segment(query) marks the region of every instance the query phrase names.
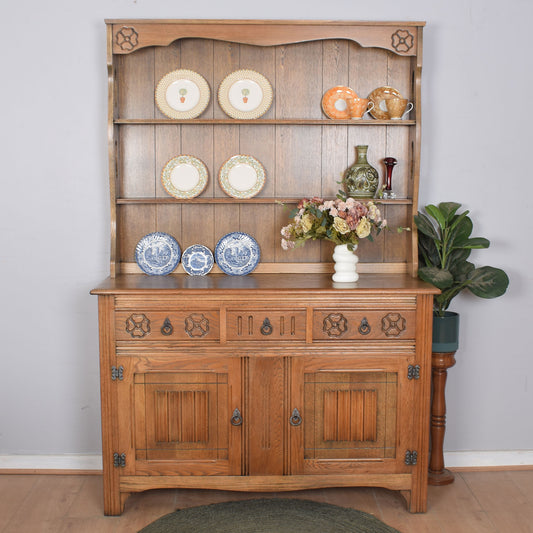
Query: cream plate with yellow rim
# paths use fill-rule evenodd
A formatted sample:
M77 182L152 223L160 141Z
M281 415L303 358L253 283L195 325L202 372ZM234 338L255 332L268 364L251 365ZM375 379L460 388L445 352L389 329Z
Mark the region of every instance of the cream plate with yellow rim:
M193 71L185 69L179 69L166 74L159 82L156 88L155 94L155 98L157 105L161 112L170 118L177 119L191 119L200 115L206 108L210 99L210 90L206 80L199 74Z
M271 85L267 78L261 74L252 70L245 69L232 72L221 83L218 90L218 100L221 107L228 116L238 119L253 119L258 118L267 112L272 103L273 93Z
M206 165L201 161L193 156L185 155L180 155L170 160L165 166L162 171L161 178L162 184L167 193L176 198L183 199L193 198L201 194L207 185L208 177L208 173Z
M255 197L262 189L266 180L265 170L262 164L256 159L250 156L244 155L235 155L226 161L219 171L219 184L226 194L234 198L245 199Z

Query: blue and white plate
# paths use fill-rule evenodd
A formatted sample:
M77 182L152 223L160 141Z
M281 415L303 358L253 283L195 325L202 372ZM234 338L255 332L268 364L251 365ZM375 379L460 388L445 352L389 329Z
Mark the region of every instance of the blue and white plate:
M172 272L177 266L179 262L181 254L181 250L179 244L171 235L161 232L155 232L146 235L140 240L135 249L135 260L143 272L150 275L166 275Z
M259 246L256 240L248 234L240 232L234 232L224 235L218 242L215 248L215 259L217 264L222 271L229 275L244 275L248 274L254 270L258 264L260 259L260 251Z
M214 264L214 260L212 252L206 246L198 244L190 246L184 251L181 259L183 268L187 274L195 276L204 276L210 272Z

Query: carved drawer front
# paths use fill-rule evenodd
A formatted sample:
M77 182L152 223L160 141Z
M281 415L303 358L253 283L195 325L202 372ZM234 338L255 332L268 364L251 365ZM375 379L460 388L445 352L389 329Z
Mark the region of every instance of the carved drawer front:
M281 310L264 309L260 310L227 310L227 340L289 341L300 340L305 340L306 336L306 310Z
M122 341L159 341L163 340L196 342L201 341L219 341L220 337L219 310L202 310L182 311L170 310L168 311L126 311L116 313L115 323L117 340Z
M313 316L313 341L327 340L406 339L412 339L415 335L415 310L377 310L327 309L315 309Z

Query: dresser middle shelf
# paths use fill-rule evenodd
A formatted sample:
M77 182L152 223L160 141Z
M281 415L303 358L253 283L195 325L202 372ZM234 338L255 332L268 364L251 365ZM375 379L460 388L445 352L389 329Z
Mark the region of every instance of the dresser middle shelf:
M243 199L228 197L197 197L190 199L181 199L170 197L144 197L140 198L116 198L116 205L156 204L279 204L297 204L302 198L286 198L258 197ZM408 205L412 205L412 199L408 198L390 199L379 199L361 199L362 202L371 201L377 204L387 204Z
M379 120L369 119L357 120L309 119L245 119L158 119L132 119L120 118L113 121L116 125L170 125L174 124L185 125L288 125L307 125L325 126L334 125L367 126L412 126L416 124L416 120Z

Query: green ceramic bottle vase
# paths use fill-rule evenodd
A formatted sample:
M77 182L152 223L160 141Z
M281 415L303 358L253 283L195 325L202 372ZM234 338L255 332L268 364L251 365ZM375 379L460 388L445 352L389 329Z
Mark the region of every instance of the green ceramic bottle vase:
M358 198L373 198L378 188L379 178L377 170L368 163L367 158L368 145L359 145L355 147L357 156L355 164L348 168L345 173L343 180L345 191L349 197Z

